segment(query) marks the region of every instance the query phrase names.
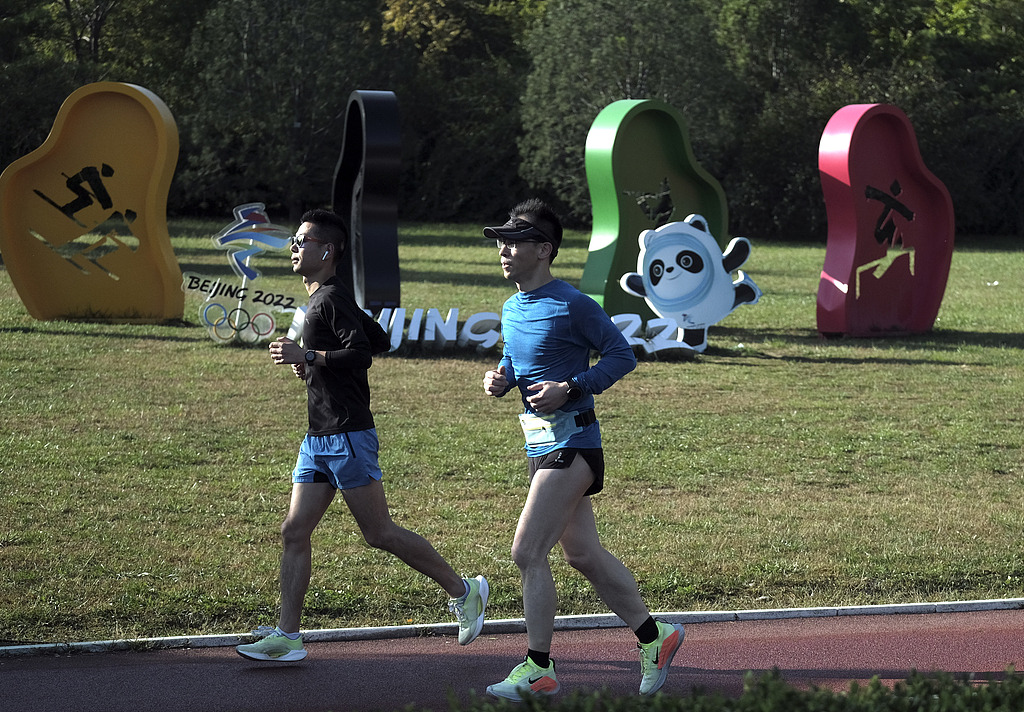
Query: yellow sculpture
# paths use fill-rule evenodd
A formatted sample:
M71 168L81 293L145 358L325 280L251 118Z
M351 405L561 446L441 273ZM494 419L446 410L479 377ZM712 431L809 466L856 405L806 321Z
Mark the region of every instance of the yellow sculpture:
M156 322L182 318L184 305L181 273L167 232L166 201L178 154L178 130L169 109L156 95L141 87L123 83L103 82L85 86L72 93L60 108L50 134L41 147L11 164L0 176L0 253L16 290L31 315L37 319L104 319L118 321Z

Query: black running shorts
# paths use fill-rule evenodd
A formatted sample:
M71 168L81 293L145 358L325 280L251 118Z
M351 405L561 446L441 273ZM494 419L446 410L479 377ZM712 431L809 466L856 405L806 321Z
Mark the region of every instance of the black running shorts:
M567 469L573 462L578 453L587 463L594 475L594 481L583 496L597 495L603 488L605 467L602 448L562 448L538 457L528 457L531 478L538 471L542 469Z

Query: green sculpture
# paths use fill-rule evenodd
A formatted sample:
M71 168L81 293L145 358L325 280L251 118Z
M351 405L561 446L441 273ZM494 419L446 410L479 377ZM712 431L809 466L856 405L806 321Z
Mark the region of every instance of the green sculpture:
M668 104L655 100L621 100L604 107L592 125L586 143L585 164L593 211L593 227L588 256L579 289L593 298L610 314L637 313L649 318L653 314L647 305L619 287L620 276L635 271L639 252L638 237L644 231L697 214L704 216L710 232L722 246L727 242L728 212L724 192L719 183L701 167L692 153L686 124L681 114Z

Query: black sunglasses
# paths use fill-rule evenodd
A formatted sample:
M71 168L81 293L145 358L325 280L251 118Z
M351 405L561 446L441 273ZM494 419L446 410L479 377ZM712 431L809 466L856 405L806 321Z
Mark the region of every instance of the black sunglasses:
M316 242L322 244L326 244L325 242L311 237L307 234L302 236L296 235L289 236L289 245L294 246L300 249L303 248L306 242Z

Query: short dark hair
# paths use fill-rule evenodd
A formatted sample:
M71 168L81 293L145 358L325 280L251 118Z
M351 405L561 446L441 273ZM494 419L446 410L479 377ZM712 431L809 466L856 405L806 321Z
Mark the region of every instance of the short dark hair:
M519 217L528 221L551 239L552 249L550 258L552 262L558 252L563 236L563 229L559 217L551 207L543 201L537 198L529 198L515 205L510 212L510 217L515 218Z
M301 223L311 223L316 231L315 237L334 246L339 256L345 253L349 239L349 231L345 220L339 215L331 210L321 209L312 209L302 214Z

